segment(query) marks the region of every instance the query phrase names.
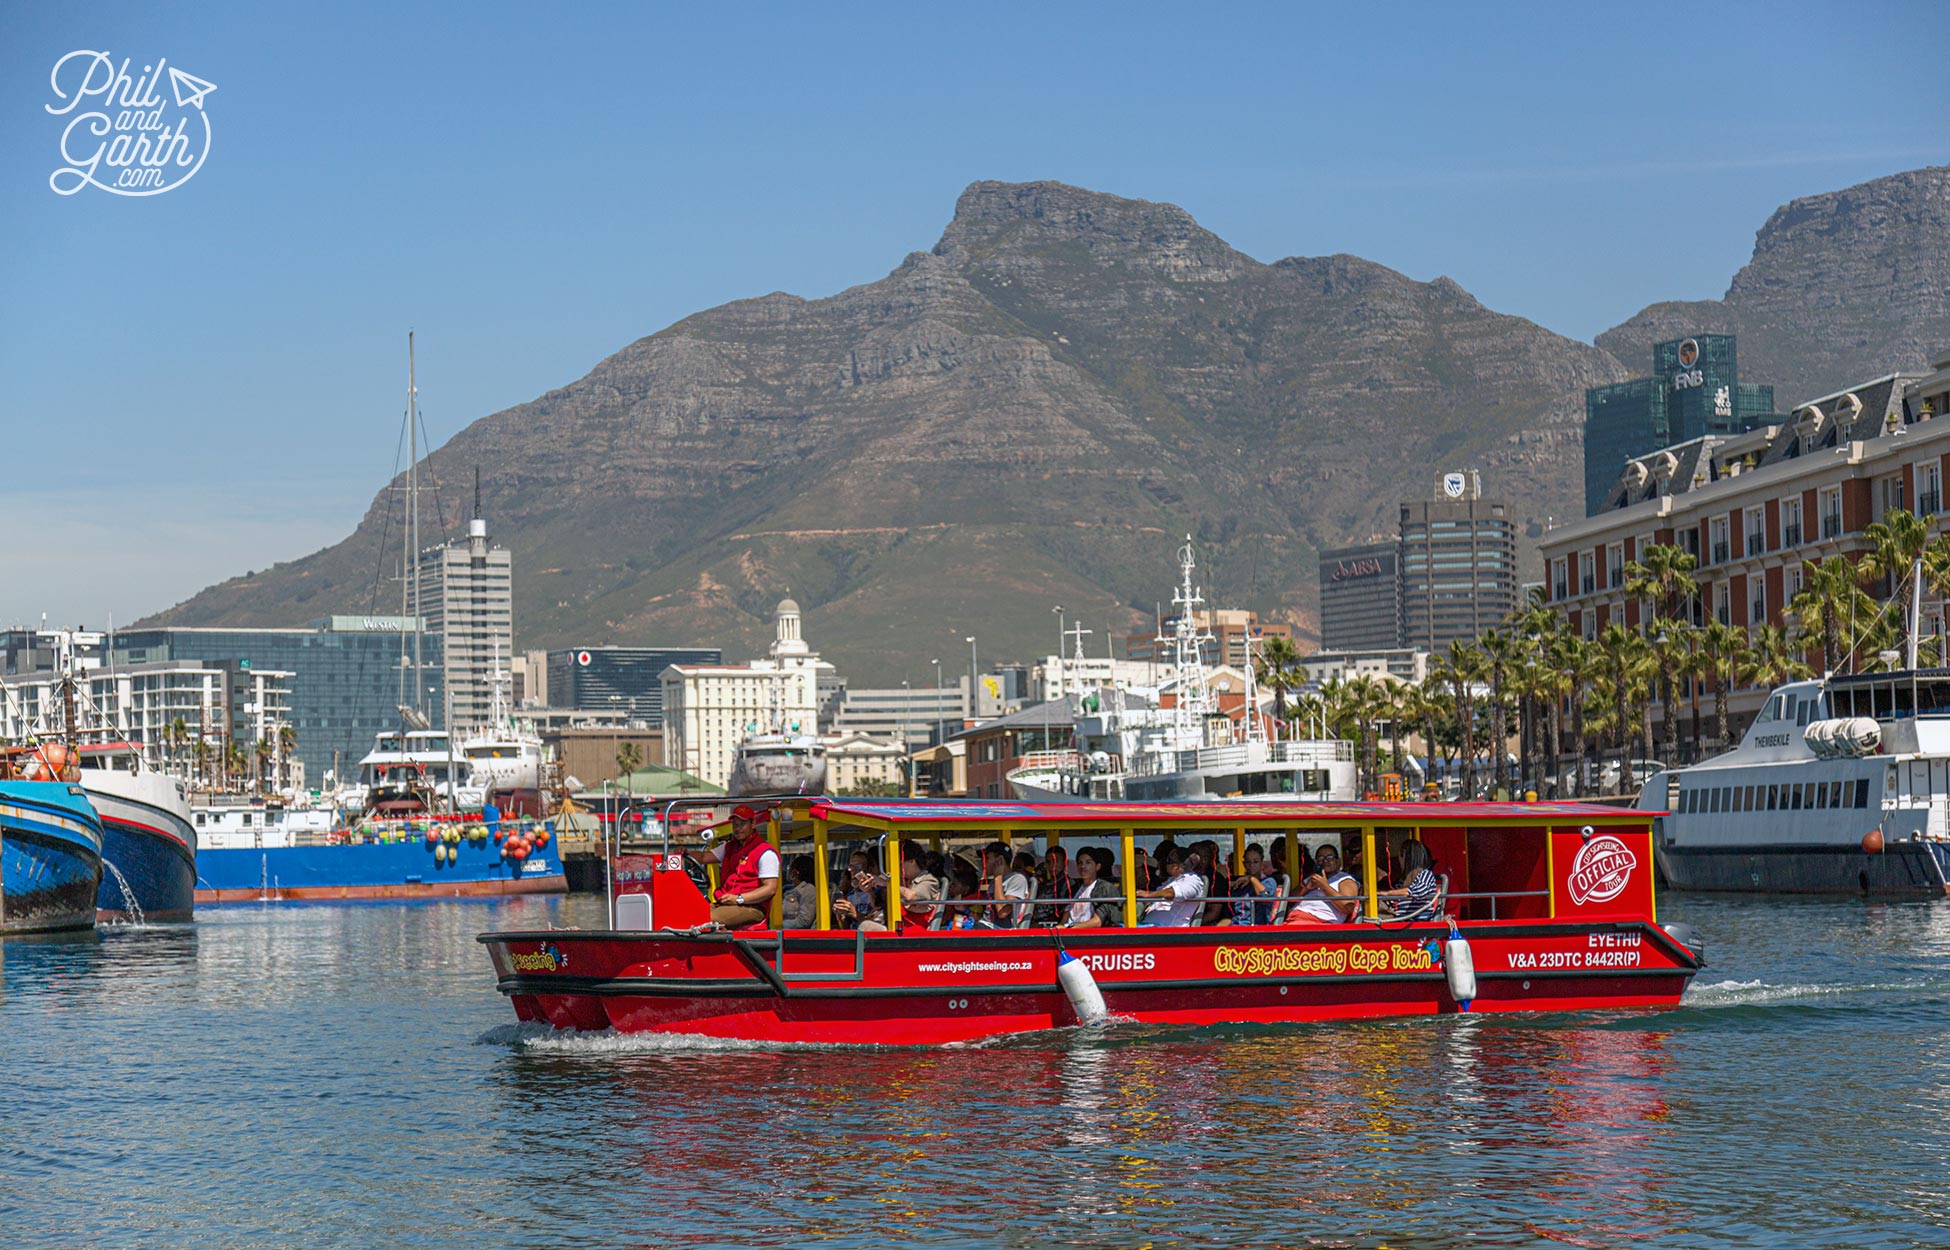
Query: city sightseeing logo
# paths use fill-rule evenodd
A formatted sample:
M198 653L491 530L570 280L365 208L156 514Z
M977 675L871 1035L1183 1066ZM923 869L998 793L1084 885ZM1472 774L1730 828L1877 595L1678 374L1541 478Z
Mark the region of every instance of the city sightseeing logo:
M68 197L91 185L110 194L133 197L159 195L184 184L200 170L211 149L211 127L203 101L217 86L159 60L131 76L131 58L116 63L109 52L77 49L56 61L49 79L55 101L44 106L51 115L69 118L61 134L59 149L63 165L49 176L52 191ZM167 73L169 96L159 90Z
M553 943L545 943L534 954L514 954L511 961L515 970L531 972L564 970L569 962L566 953Z
M1607 902L1623 892L1638 861L1625 844L1614 836L1606 835L1594 838L1582 846L1573 860L1567 882L1572 901L1578 905Z

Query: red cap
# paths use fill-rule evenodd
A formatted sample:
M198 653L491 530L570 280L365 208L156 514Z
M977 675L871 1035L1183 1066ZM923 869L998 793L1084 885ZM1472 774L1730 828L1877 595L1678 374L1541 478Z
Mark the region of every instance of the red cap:
M731 814L733 819L738 820L751 821L761 819L761 812L747 805L739 805L733 809Z

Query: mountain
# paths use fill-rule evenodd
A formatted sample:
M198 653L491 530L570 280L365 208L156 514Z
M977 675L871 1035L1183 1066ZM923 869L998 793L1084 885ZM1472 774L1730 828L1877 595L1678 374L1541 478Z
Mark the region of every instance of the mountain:
M973 633L985 659L1045 654L1055 640L1054 604L1102 636L1144 626L1175 580L1172 552L1188 531L1198 536L1207 598L1311 625L1319 546L1391 531L1398 499L1426 496L1443 468L1479 467L1488 490L1517 501L1533 527L1578 511L1583 388L1629 376L1610 354L1484 307L1447 277L1423 283L1352 255L1260 262L1233 249L1181 209L1052 183L977 183L965 190L940 241L875 281L817 301L776 293L703 311L621 349L574 383L473 423L431 458L450 485L480 466L486 516L515 557L517 642L526 648L617 641L718 644L737 657L763 645L773 604L788 591L804 606L806 636L859 685L931 680L930 660L960 672ZM385 490L348 539L308 557L214 586L154 619L164 623L288 624L373 603L384 535L397 545L397 492Z
M1657 303L1597 338L1598 344L1637 373L1649 370L1651 344L1699 331L1737 333L1742 380L1774 384L1780 410L1897 369L1923 369L1950 346L1950 165L1888 176L1834 192L1795 200L1774 212L1757 234L1752 260L1734 277L1724 300Z

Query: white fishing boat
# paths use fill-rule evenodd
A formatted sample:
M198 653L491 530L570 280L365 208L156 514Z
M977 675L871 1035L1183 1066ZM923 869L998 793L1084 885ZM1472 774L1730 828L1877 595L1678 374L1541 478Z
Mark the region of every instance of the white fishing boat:
M1197 555L1189 537L1180 551L1181 583L1173 598L1177 616L1171 633L1159 639L1172 644L1174 681L1166 688L1110 686L1074 694L1072 749L1032 754L1006 778L1019 800L1049 802L1136 802L1246 800L1351 801L1358 798L1358 775L1352 743L1339 740L1279 740L1269 734L1268 720L1259 713L1255 666L1246 665L1243 715L1237 723L1218 705L1204 657L1211 639L1196 622L1203 598L1193 581Z
M784 673L780 671L771 674L770 704L764 720L747 723L745 735L735 749L726 791L733 797L755 797L818 794L824 789L826 772L824 746L816 732L806 732L800 723L788 721L785 712Z

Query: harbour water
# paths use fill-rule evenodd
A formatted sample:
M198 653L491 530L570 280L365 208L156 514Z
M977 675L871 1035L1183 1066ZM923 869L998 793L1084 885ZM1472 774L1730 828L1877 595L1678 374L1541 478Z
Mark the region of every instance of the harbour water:
M1712 961L1678 1012L1207 1029L1112 1027L940 1050L780 1049L606 1037L558 1038L515 1026L473 935L486 928L599 922L600 900L579 897L422 904L274 904L202 909L195 924L108 928L99 937L8 941L0 951L0 1031L9 1087L0 1116L1 1219L10 1245L107 1247L878 1246L1781 1245L1914 1246L1950 1243L1950 905L1666 896L1661 918L1696 924Z

